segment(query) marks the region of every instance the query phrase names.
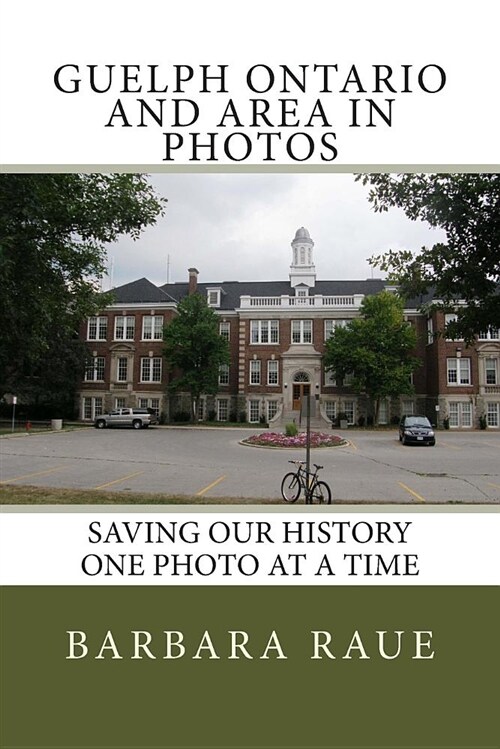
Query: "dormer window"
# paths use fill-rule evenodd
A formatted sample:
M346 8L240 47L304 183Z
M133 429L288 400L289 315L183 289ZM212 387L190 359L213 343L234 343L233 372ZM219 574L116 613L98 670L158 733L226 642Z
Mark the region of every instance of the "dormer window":
M220 307L221 301L221 288L207 288L207 303L209 307Z
M299 305L303 305L307 304L308 294L308 289L303 287L297 287L295 290L296 300L296 304Z

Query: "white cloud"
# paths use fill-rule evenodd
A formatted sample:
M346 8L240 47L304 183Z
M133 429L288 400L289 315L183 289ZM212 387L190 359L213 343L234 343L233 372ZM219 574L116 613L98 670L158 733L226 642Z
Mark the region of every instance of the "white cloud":
M168 199L165 215L135 242L125 237L110 248L109 253L113 260L113 284L117 286L144 276L159 285L167 280L167 259L170 258L170 282L187 280L187 267L196 266L200 272L200 281L287 279L291 258L290 243L300 225L308 228L315 243L314 256L318 279L365 279L373 274L367 261L370 256L391 249L419 249L442 239L444 233L431 230L425 223L409 221L399 209L392 209L387 213L375 214L367 199L368 190L349 174L223 174L155 174L150 177L158 192Z

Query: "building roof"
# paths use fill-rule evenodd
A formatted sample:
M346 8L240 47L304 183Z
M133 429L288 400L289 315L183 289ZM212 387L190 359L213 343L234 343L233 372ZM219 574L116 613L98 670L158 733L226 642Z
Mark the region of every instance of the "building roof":
M293 295L294 291L289 281L257 281L253 282L223 281L224 282L199 283L196 290L205 296L208 289L220 288L222 291L220 309L227 310L233 310L240 307L241 296L266 297ZM115 297L115 304L178 302L189 293L189 282L183 282L163 285L158 287L146 278L142 278L113 289ZM386 283L381 279L368 279L363 281L359 280L317 281L310 293L328 296L349 296L357 294L368 295L376 294L384 289Z
M197 292L206 295L207 289L222 288L221 303L219 309L232 310L240 307L240 300L242 296L269 297L294 294L294 290L288 281L260 281L250 282L228 281L208 283L198 283ZM348 296L356 294L369 295L377 293L383 290L386 283L380 279L369 279L364 281L351 281L347 280L333 281L317 281L310 293L328 296ZM189 287L187 283L164 284L161 289L178 301L188 294Z
M142 278L113 289L112 292L115 298L115 303L129 304L138 303L158 303L175 302L176 300L170 296L164 289L155 285L144 277Z

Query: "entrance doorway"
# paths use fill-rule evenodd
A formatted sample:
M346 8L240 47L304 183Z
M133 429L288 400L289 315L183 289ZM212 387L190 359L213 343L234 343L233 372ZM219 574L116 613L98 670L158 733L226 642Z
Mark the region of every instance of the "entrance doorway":
M302 397L310 395L310 390L311 386L309 380L309 376L304 372L300 372L295 375L293 386L293 410L301 410Z

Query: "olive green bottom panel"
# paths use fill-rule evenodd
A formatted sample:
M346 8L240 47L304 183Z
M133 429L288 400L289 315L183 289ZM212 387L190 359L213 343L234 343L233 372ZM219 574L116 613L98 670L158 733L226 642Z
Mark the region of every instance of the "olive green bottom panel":
M348 749L492 749L499 746L499 588L484 587L6 587L1 590L1 749L37 748L220 749Z

